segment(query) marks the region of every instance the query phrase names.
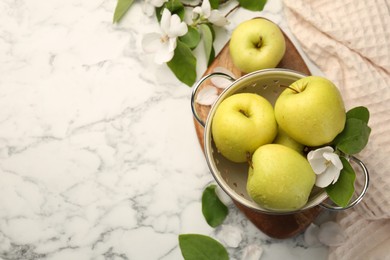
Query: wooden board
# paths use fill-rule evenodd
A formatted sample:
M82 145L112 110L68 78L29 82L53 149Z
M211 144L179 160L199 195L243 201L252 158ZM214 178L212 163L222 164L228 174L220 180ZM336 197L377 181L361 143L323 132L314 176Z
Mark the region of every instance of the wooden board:
M279 239L283 239L292 237L300 233L307 228L318 215L322 209L318 206L300 213L284 215L270 215L255 211L235 202L235 205L245 214L247 218L265 234L271 237ZM277 67L282 68L290 69L301 72L307 75L311 74L305 62L289 38L284 34L286 42L286 52L283 58ZM229 70L238 78L244 75L239 69L235 67L230 56L229 49L229 42L228 42L205 72L203 76L212 73L216 67L222 67ZM211 107L197 104L194 106L198 112L201 119L205 122ZM194 120L196 132L201 146L204 152L204 128L195 120ZM206 80L200 88L200 89L208 84Z

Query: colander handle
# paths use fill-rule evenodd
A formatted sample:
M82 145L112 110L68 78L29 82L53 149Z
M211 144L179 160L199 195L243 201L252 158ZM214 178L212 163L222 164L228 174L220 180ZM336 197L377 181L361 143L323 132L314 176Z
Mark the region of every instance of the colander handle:
M191 107L193 115L198 122L204 127L205 127L205 123L200 117L195 107L195 102L197 94L198 94L199 88L206 80L212 77L218 76L223 77L227 79L233 81L231 82L235 81L235 79L229 75L221 72L213 72L201 78L196 84L193 89L191 97Z
M362 169L362 172L364 176L364 185L358 197L351 202L345 207L334 206L326 203L321 203L320 206L326 209L334 211L339 211L348 209L358 204L363 198L367 191L369 183L369 173L367 168L364 163L360 160L353 156L349 156L348 159L352 160L355 163Z

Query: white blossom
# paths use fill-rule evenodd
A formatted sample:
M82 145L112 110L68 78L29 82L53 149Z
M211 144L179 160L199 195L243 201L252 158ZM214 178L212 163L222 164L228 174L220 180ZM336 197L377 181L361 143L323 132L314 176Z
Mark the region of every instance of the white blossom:
M212 105L217 99L219 97L217 88L221 89L225 89L226 88L232 84L232 81L224 77L219 76L215 76L210 78L210 80L213 85L208 85L201 89L199 92L195 101L199 104L202 105ZM215 67L212 72L221 72L230 76L235 79L235 75L229 70L223 67Z
M259 260L261 257L263 253L263 249L260 245L252 244L250 245L249 245L244 248L241 260Z
M319 226L315 225L316 224L311 223L307 228L304 233L303 237L305 242L308 246L317 246L321 245L321 243L318 238L318 234L320 230Z
M232 83L232 81L224 77L220 77L216 76L211 78L211 83L212 81L213 85L217 87L217 88L224 89L231 85ZM221 72L230 76L235 79L235 75L229 70L223 67L215 67L213 70L213 72Z
M197 96L195 102L201 105L211 105L215 102L218 97L218 93L217 89L213 86L209 85L206 85L205 87L200 90Z
M328 221L318 226L312 223L308 227L304 233L304 240L307 245L311 247L314 247L322 245L331 246L339 246L346 241L346 236L343 229L341 228L339 224L333 221Z
M170 11L165 8L162 15L160 23L161 30L161 34L157 33L150 33L145 35L142 41L142 46L145 52L155 52L155 61L158 65L169 61L172 59L177 43L177 37L182 36L186 34L188 30L186 23L181 21L177 14L171 15Z
M330 222L326 222L321 225L320 224L318 235L318 240L323 244L327 246L339 246L343 244L346 240L346 234L345 234L343 229L341 228L339 224L333 221L328 221Z
M157 7L161 7L167 0L144 0L142 5L142 9L144 13L148 16L150 16L154 15L156 6Z
M217 238L227 246L229 247L236 248L238 247L242 240L242 231L239 227L231 225L222 225L220 230L218 234L217 233Z
M339 156L335 153L333 147L327 146L308 152L307 158L313 170L317 176L315 185L319 187L325 187L331 184L334 184L338 179L343 166Z
M207 20L211 23L217 26L223 26L228 24L229 22L226 17L217 10L213 9L212 11L211 6L209 0L204 0L202 3L201 7L195 7L193 10L194 19L198 19L199 18L202 20Z
M224 205L229 206L233 204L233 201L229 195L227 195L225 191L218 185L216 189L215 190L216 195L217 195L220 200Z

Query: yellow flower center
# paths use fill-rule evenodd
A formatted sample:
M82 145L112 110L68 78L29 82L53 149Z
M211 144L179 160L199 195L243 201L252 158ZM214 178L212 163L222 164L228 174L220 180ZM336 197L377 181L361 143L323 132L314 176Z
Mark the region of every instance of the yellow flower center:
M332 165L332 164L331 160L326 160L325 163L325 165L327 168Z
M160 39L161 42L164 43L168 41L169 41L169 39L168 35L163 35Z

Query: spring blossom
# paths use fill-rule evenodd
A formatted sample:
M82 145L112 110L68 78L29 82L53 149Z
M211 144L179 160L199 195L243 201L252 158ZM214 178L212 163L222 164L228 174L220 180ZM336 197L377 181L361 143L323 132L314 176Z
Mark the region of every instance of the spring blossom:
M166 7L163 11L162 17L160 23L161 30L162 34L156 33L150 33L145 35L142 41L142 46L145 52L151 53L155 53L155 59L154 59L157 64L161 64L169 61L173 58L175 49L177 45L177 37L182 36L186 34L188 30L186 23L181 21L177 14L171 15L170 11Z
M202 3L201 7L195 7L193 10L194 19L198 19L199 18L202 20L206 20L213 24L217 26L223 26L228 24L229 23L227 19L217 10L211 10L211 6L209 0L204 0Z
M157 7L161 7L167 0L144 0L142 5L142 9L145 14L150 17L150 16L154 15L156 6Z
M313 170L317 176L315 185L319 187L326 187L331 184L334 184L338 179L343 166L339 156L335 153L333 147L327 146L308 152L307 158Z

